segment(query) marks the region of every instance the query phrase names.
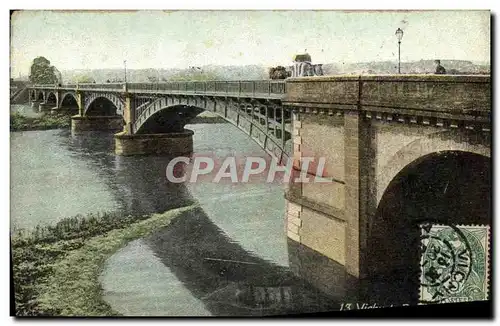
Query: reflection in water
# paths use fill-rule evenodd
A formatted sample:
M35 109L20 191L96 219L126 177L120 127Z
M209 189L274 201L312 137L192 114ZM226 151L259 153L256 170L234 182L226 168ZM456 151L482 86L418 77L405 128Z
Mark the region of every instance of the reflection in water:
M212 222L201 208L194 211L187 212L177 218L168 226L139 242L132 243L108 261L104 272L101 278L106 300L116 309L127 314L168 315L262 315L313 312L338 309L339 304L304 281L293 274L290 269L266 260L246 251ZM170 278L168 289L148 286L149 280L143 278L146 273L140 273L127 267L126 274L136 278L144 288L135 287L135 293L129 293L127 288L120 287L122 280L115 277L117 271L123 274L123 267L129 259L123 252L141 252L140 257L153 255L157 265L162 274L173 273L175 282ZM172 301L172 293L185 293L186 289L197 300L182 300L166 307L162 303ZM147 265L152 266L151 261L139 263L135 260L134 265L140 271ZM145 306L140 303L145 297L154 298L155 302ZM137 304L141 305L141 310L134 311ZM163 265L158 266L158 259Z
M172 157L166 156L135 156L127 157L114 155L114 139L112 134L105 132L90 132L83 135L72 135L67 147L73 149L75 156L82 156L86 155L93 171L97 172L113 194L116 201L120 207L120 211L126 214L140 214L159 213L190 204L193 200L184 184L169 183L165 176L165 168Z
M53 223L61 219L79 214L95 213L105 211L113 211L118 209L117 203L99 174L99 169L94 168L85 157L90 155L75 156L68 145L69 139L69 131L54 130L36 131L11 132L11 182L10 186L11 202L11 226L30 228L39 223Z
M45 131L11 132L11 174L13 182L11 184L11 217L12 225L18 227L33 227L39 223L51 223L63 218L83 214L115 211L124 214L145 214L165 211L170 209L187 205L193 201L185 185L168 183L165 177L165 168L171 157L120 157L113 154L114 142L113 135L105 132L93 132L78 136L73 136L67 130L49 130Z

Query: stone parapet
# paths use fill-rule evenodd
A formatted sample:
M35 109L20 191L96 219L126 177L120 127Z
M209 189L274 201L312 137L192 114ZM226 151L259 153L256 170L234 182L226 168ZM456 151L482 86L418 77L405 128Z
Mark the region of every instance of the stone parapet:
M489 75L428 75L364 75L291 78L287 79L287 92L283 100L283 104L292 107L301 108L349 110L357 110L395 114L404 114L418 116L431 116L435 118L452 118L460 120L466 120L471 118L489 121L491 109L491 84Z

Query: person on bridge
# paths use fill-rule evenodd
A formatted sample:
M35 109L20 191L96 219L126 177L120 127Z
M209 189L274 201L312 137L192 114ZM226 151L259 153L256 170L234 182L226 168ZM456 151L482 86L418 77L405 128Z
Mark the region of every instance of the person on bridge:
M434 61L436 65L435 75L436 74L446 74L446 69L441 65L440 60L436 60Z

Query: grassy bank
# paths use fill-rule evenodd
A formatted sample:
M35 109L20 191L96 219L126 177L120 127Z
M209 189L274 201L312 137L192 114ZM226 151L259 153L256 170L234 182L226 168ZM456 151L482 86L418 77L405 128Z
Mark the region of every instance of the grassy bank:
M54 226L38 227L30 231L16 230L11 237L16 309L16 316L108 316L119 315L101 298L101 287L98 279L105 260L128 242L145 236L157 229L167 225L177 216L197 206L193 205L159 214L121 217L115 214L106 214L98 216L76 217L63 220Z
M45 113L38 117L28 117L16 112L10 114L10 131L42 130L55 129L69 128L71 125L71 114L67 113Z

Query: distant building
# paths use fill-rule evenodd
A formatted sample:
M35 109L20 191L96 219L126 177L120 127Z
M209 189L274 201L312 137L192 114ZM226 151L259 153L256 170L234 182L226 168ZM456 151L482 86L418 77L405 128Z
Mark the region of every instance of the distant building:
M290 77L316 76L320 76L324 75L323 71L322 64L312 64L311 56L306 53L304 54L299 54L295 55L293 60L294 62L290 69Z
M294 56L293 61L296 62L312 62L311 60L311 56L309 54L305 53L306 54L298 54Z

